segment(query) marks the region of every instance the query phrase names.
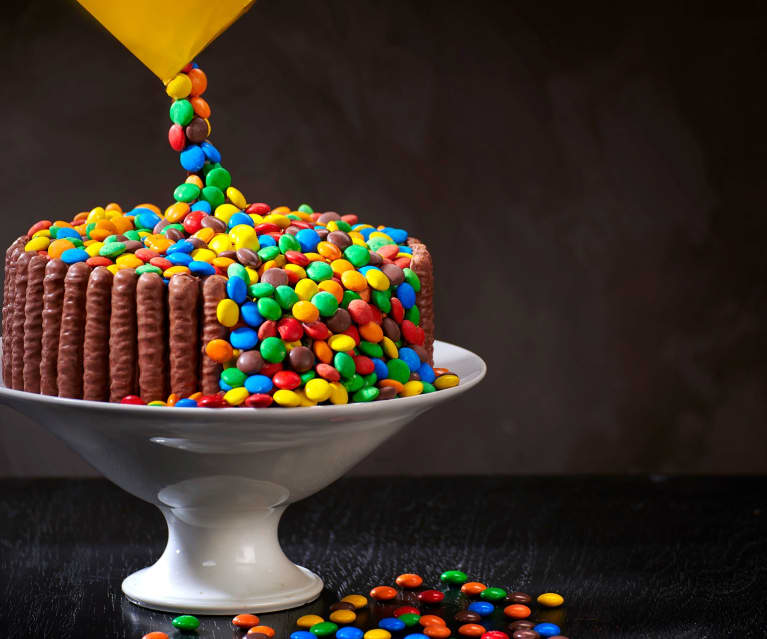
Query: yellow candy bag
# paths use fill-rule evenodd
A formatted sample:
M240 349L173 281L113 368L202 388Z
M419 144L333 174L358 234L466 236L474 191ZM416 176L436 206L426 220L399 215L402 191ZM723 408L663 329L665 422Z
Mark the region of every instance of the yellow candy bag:
M169 82L181 69L246 11L256 0L186 0L182 2L175 0L78 0L104 27L165 83Z

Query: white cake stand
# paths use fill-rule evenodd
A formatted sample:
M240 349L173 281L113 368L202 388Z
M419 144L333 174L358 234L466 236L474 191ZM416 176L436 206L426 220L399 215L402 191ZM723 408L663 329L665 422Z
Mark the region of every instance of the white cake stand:
M0 388L0 401L52 431L113 482L134 495L159 507L166 519L169 533L166 550L155 564L130 575L122 582L122 591L134 603L157 610L209 614L276 611L301 605L317 598L324 584L316 574L291 562L282 551L277 534L279 519L288 505L314 493L333 482L411 420L436 405L453 398L475 386L486 374L485 362L470 351L447 343L435 342L435 362L461 375L458 387L419 396L371 403L284 409L192 409L136 406L57 398Z

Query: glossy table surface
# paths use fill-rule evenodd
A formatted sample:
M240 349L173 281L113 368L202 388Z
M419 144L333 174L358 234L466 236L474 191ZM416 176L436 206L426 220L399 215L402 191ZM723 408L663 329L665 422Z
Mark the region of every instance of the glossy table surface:
M277 630L276 638L288 637L298 616L311 612L327 616L327 607L341 595L367 591L374 585L391 584L401 572L418 572L434 587L444 569L459 568L486 584L537 594L553 590L566 596L566 605L557 610L535 610L534 617L558 623L568 638L713 638L767 637L767 478L657 477L448 477L440 478L347 478L288 509L280 528L281 541L290 558L322 575L327 587L320 600L298 609L261 617ZM180 637L170 624L172 615L141 609L127 602L119 590L122 577L156 559L164 546L164 523L158 511L103 480L0 480L0 637L138 638L152 629ZM240 637L226 618L202 617L197 637ZM362 627L391 612L391 606L373 605L358 618ZM451 614L466 602L454 591L448 591L443 612ZM489 619L488 627L503 628L500 612ZM418 460L401 460L410 467Z

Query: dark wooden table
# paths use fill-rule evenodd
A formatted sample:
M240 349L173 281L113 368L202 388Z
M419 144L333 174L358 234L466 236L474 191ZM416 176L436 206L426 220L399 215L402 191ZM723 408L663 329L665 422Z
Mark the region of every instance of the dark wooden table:
M592 478L508 478L344 479L323 492L288 509L281 526L281 539L289 557L323 575L327 588L321 600L296 610L263 616L265 622L277 629L276 639L288 637L299 614L323 613L339 595L368 591L372 585L390 584L400 572L418 572L434 585L443 569L459 568L485 583L535 593L552 590L565 595L566 606L537 616L558 623L570 638L767 638L767 478ZM149 611L128 603L119 590L123 576L156 560L166 541L161 513L103 480L1 480L0 485L0 638L139 638L148 630L165 630L173 637L170 614ZM226 618L202 617L198 637L239 637ZM378 614L374 605L367 615L367 624Z

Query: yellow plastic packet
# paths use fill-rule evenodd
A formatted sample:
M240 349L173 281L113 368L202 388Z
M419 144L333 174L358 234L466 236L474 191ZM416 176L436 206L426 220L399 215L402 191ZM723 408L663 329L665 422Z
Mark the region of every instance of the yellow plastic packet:
M189 62L248 9L256 0L132 0L78 0L103 26L166 84Z

